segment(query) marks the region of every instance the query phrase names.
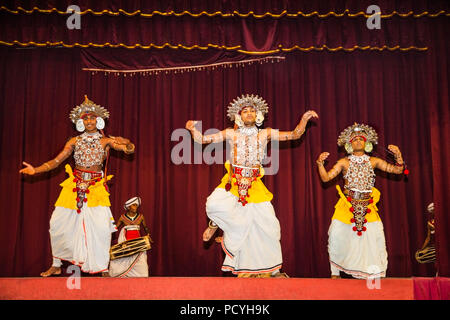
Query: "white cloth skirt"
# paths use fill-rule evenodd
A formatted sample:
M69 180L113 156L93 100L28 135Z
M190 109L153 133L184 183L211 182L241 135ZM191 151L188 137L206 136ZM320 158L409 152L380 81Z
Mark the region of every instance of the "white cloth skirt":
M102 206L88 207L85 203L79 213L75 210L59 207L55 207L50 222L50 235L52 251L54 261L65 260L81 267L82 271L88 273L96 273L108 270L109 258L109 253L111 241L111 233L117 231L111 212L110 208Z
M342 271L356 278L363 279L370 277L385 277L388 262L383 225L381 221L370 222L365 224L367 229L359 237L356 232L352 230L354 224L346 224L338 220L333 219L328 232L329 237L328 242L328 249L332 274L338 275L338 271Z
M234 274L245 273L261 273L274 272L280 269L282 265L282 256L280 240L280 225L278 219L276 218L274 208L270 202L254 203L249 203L244 206L239 202L236 196L222 188L216 188L213 192L207 199L206 206L206 210L208 217L224 231L222 246L226 254L222 269L224 271L230 271Z
M110 261L109 270L109 275L112 277L118 277L122 278L127 277L148 277L149 273L147 261L147 255L145 251L143 251L130 256L117 259ZM126 239L125 234L128 226L124 226L121 230L119 234L118 243L121 243L127 240ZM134 228L137 226L131 226Z

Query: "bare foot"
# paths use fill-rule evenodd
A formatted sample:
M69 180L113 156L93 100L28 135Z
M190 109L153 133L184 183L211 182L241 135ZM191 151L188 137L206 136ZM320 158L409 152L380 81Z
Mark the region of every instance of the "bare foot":
M341 277L337 275L331 275L331 279L340 279Z
M203 236L203 241L207 242L208 241L209 241L214 234L216 232L217 228L211 228L209 227L204 231Z
M102 277L110 277L110 275L108 271L104 271L106 272L102 272Z
M47 271L40 273L40 276L43 277L48 277L54 275L60 275L61 273L61 268L59 267L55 267L51 266Z

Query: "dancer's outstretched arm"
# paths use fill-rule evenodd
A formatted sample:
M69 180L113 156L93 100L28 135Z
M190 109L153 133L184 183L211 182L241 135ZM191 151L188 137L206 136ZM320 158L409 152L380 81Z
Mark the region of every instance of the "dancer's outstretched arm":
M76 138L71 138L66 144L62 151L53 159L46 162L40 166L35 168L30 164L26 162L23 162L24 168L19 171L19 173L30 175L38 174L44 172L50 171L56 168L61 163L70 156L74 149L75 141L76 143Z
M226 129L221 131L214 134L206 135L204 135L199 131L195 128L196 121L190 120L186 122L186 129L190 131L195 142L202 144L217 143L226 140L227 135L227 131L231 130L233 129Z
M318 119L319 117L317 113L312 110L308 110L310 111L305 112L302 117L300 121L294 130L290 131L282 131L267 129L267 133L268 139L273 140L285 141L288 140L294 140L298 139L302 136L305 131L307 123L310 119L314 118Z

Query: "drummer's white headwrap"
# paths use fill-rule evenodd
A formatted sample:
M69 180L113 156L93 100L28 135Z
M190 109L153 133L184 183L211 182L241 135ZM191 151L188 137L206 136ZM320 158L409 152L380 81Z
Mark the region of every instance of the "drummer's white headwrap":
M139 206L141 205L141 201L140 197L134 197L126 201L124 206L125 210L128 210L128 207L132 205L133 204L137 204Z

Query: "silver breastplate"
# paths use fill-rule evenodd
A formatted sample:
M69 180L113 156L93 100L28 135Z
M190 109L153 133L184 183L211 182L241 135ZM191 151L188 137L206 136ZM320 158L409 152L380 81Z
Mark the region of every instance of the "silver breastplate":
M105 151L102 146L100 142L102 135L97 132L93 134L89 134L85 132L81 135L77 137L77 140L75 144L74 154L75 164L82 167L101 166L103 162Z
M374 186L375 182L375 175L374 171L370 162L370 157L366 155L360 156L356 156L352 155L348 157L349 161L349 167L344 177L347 181L345 188L349 190L363 192L371 192Z
M246 128L238 129L235 136L231 150L231 158L232 164L241 166L250 167L259 167L264 159L265 151L265 143L259 142L258 130L255 126L251 128Z

